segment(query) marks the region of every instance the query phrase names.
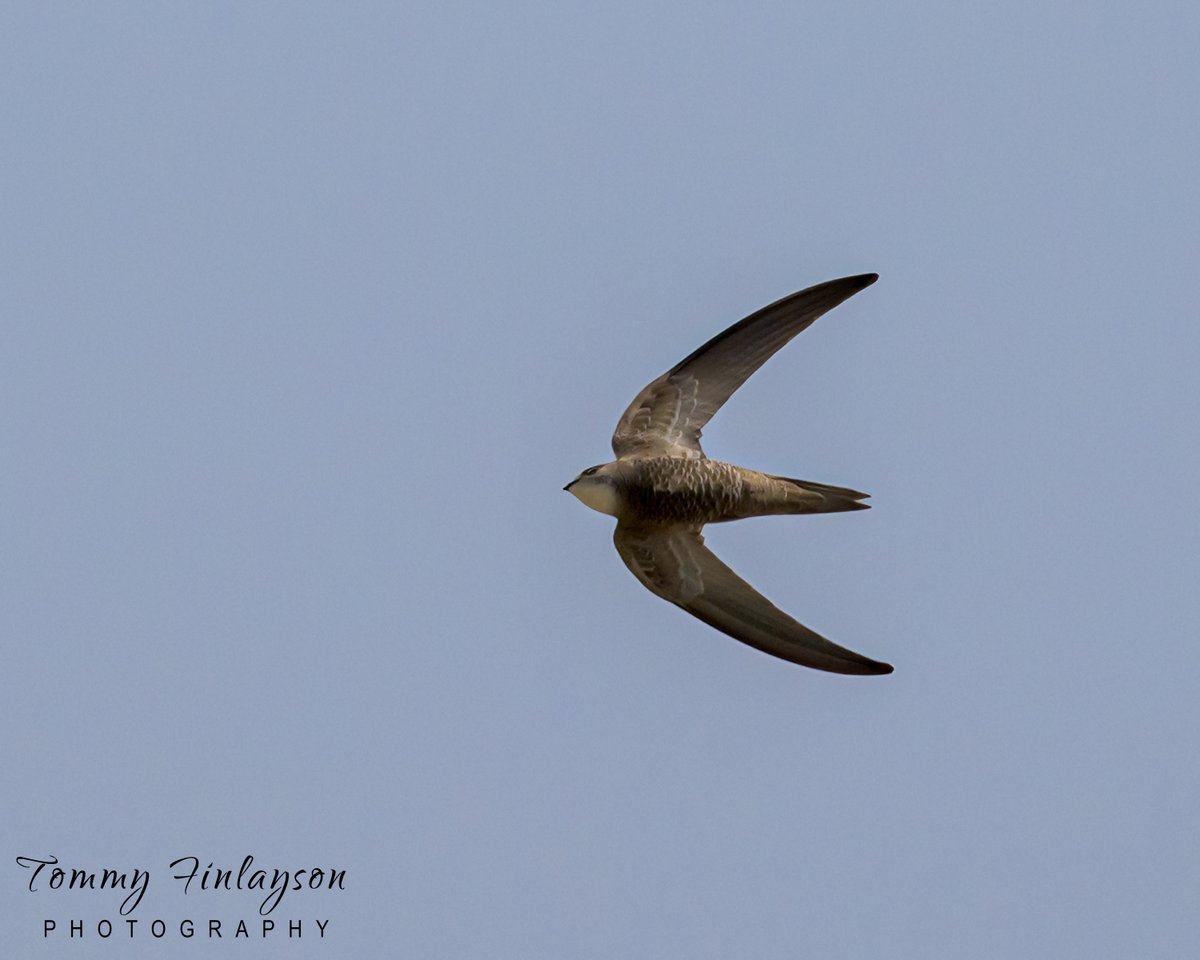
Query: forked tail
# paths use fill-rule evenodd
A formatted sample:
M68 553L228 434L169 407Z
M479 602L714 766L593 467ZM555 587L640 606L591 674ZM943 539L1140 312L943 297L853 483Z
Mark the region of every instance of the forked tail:
M868 509L870 505L862 502L869 494L846 488L786 477L771 475L773 479L798 487L803 493L797 499L798 512L806 513L835 512Z

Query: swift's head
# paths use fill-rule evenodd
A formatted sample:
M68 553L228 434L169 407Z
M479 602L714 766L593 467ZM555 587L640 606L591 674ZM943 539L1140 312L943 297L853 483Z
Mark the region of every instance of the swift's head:
M617 463L613 462L587 468L577 477L563 488L589 507L597 511L613 516L618 516L620 499L615 468Z

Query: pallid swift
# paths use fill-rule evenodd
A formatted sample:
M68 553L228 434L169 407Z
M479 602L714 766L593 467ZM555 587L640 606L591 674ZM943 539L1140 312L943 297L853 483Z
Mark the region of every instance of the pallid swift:
M588 468L564 488L589 507L618 518L613 541L622 560L645 587L709 625L761 651L804 666L845 674L887 674L894 668L834 644L781 611L738 576L705 546L701 531L705 524L766 515L821 513L866 509L865 494L849 489L763 473L707 458L700 445L701 429L741 384L777 351L826 312L878 279L875 273L829 281L780 299L726 329L643 389L622 416L611 439L616 461Z

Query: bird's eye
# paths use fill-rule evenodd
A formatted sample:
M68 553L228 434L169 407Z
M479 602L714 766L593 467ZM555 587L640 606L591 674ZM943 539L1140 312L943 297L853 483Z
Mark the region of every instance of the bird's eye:
M595 474L599 467L591 467L582 472L584 476L589 476Z

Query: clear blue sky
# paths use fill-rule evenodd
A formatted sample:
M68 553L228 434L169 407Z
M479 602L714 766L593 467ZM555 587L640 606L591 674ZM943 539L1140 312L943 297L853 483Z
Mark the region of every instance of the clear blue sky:
M1063 958L1195 956L1200 951L1199 576L1196 271L1200 261L1199 15L1194 4L828 3L8 4L0 26L0 244L0 627L5 638L0 937L22 956L230 956L229 940L42 941L41 920L120 918L109 892L30 891L15 856L56 856L67 866L151 870L141 919L254 920L258 899L245 892L182 893L167 874L174 858L348 871L344 893L290 893L277 919L330 920L326 940L256 942L254 957ZM560 490L582 468L605 459L614 422L638 388L735 319L804 285L870 270L882 280L807 330L741 389L704 434L710 456L873 493L871 512L755 521L712 529L708 543L777 603L834 640L896 665L891 677L845 679L776 662L709 629L641 589L611 548L611 524Z

